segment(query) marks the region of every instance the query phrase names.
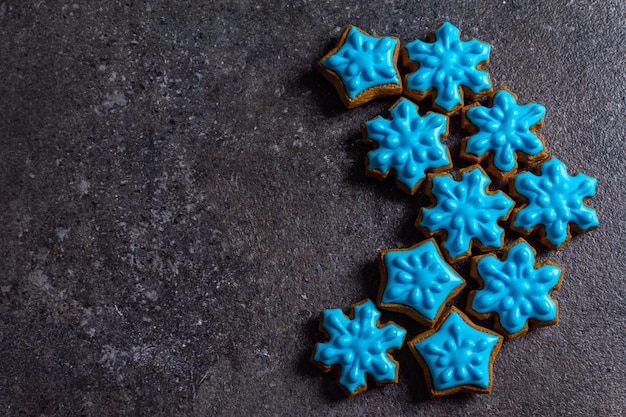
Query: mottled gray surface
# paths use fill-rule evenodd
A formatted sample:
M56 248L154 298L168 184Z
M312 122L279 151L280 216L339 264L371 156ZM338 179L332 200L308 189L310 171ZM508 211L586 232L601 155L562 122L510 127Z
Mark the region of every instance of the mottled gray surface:
M0 0L0 232L0 414L8 416L166 416L247 415L616 416L626 411L626 333L624 177L625 173L626 7L624 1L381 1L377 3L320 1L38 1ZM601 229L578 237L557 254L543 249L540 254L566 267L562 289L554 294L560 303L561 322L504 344L495 364L493 395L462 395L428 401L422 372L406 348L394 355L402 362L399 382L346 400L331 375L325 375L306 361L315 342L324 339L316 328L320 309L343 308L377 293L377 251L410 245L424 238L412 225L425 196L410 197L396 190L392 180L377 182L363 176L366 147L360 140L359 123L386 112L393 98L346 111L331 86L311 67L332 45L348 22L376 35L395 35L405 42L424 37L445 19L493 46L489 69L495 86L507 85L524 101L537 101L548 107L543 133L548 149L571 168L599 178L598 194L589 203L600 212ZM383 314L407 327L410 338L424 329L399 314ZM458 155L459 121L455 116L447 142ZM468 278L467 263L457 268Z

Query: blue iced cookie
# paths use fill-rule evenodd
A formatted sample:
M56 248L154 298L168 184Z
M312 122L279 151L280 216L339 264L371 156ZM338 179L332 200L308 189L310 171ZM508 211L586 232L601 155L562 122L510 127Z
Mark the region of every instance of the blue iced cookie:
M503 340L502 336L474 324L457 308L452 307L439 322L436 327L417 336L407 343L411 351L425 371L430 396L434 398L461 392L484 393L491 393L493 380L492 366Z
M320 329L328 338L327 342L316 344L311 357L311 362L326 372L339 367L339 375L338 383L347 396L353 396L367 389L367 374L379 385L397 382L398 378L398 362L389 354L394 350L401 349L407 331L392 322L379 326L380 313L372 301L367 299L354 305L352 314L348 317L340 309L324 310L321 315Z
M466 41L461 41L459 28L446 21L430 34L430 42L416 40L409 43L402 49L402 55L403 63L413 71L405 76L405 95L420 101L432 95L434 108L445 114L452 114L463 107L465 94L472 100L476 100L492 91L491 81L487 72L481 68L489 62L490 46L486 43L473 39Z
M444 260L434 239L429 239L407 249L393 249L381 251L379 255L379 263L381 274L381 283L379 293L379 305L384 308L406 314L422 324L432 327L439 317L447 302L460 292L465 286L465 280Z
M534 231L539 230L541 242L552 249L559 250L571 240L571 229L581 234L598 228L599 223L596 211L586 205L586 200L595 195L596 179L580 173L570 176L565 165L556 158L552 157L538 166L537 173L525 172L516 176L510 183L510 193L520 203L513 213L511 223L511 229L527 235Z
M537 265L535 261L536 252L525 240L519 239L506 247L501 259L492 254L479 256L472 259L471 275L481 284L479 290L471 292L468 299L467 311L479 319L484 320L495 316L495 329L509 340L528 332L530 321L537 326L546 326L558 323L558 302L550 297L551 291L559 289L563 273L562 267L548 261Z
M406 98L402 98L394 104L390 110L390 119L379 116L363 124L362 129L364 141L376 145L376 148L368 153L366 165L366 174L377 179L381 180L387 177L390 171L395 172L397 187L411 195L416 192L425 179L427 172L439 172L444 171L452 167L452 161L447 147L439 140L448 134L448 118L443 115L431 112L422 117L418 112L418 106Z
M450 262L455 262L471 255L472 246L476 246L482 252L502 248L504 244L504 229L497 223L508 218L514 206L514 201L502 191L491 192L488 188L491 180L480 166L475 165L470 167L460 170L460 177L458 181L448 174L430 174L426 192L434 201L434 206L421 209L416 225L421 230L428 236L441 235L443 253Z
M343 103L349 108L353 108L363 104L375 98L401 94L403 90L400 74L397 67L400 47L400 41L394 37L380 37L372 36L352 25L348 25L343 32L335 48L328 52L317 64L318 71L335 86Z
M542 137L537 134L536 130L542 126L546 108L536 103L517 105L517 96L505 88L501 88L494 94L489 105L485 106L476 103L463 109L461 116L461 123L463 128L473 133L462 140L460 156L466 159L476 163L488 160L487 170L498 179L506 179L515 175L518 167L518 161L529 163L539 160L547 155Z

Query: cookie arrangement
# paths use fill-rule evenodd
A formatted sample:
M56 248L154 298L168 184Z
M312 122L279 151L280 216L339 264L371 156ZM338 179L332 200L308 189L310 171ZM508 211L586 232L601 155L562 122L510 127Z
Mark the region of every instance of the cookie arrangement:
M478 40L462 40L459 29L446 21L431 33L428 41L416 40L401 46L399 38L373 36L348 24L334 48L319 61L316 69L335 86L344 104L351 109L377 98L402 95L389 111L389 117L379 116L362 124L363 140L374 148L366 155L366 175L382 180L393 174L398 188L411 196L421 190L431 198L432 206L421 208L415 225L427 238L411 247L383 250L378 254L381 280L376 304L367 298L353 305L350 317L339 309L322 311L319 327L328 340L315 344L310 361L325 371L338 370L338 384L349 397L367 390L367 376L379 385L397 382L399 364L390 353L404 346L407 331L393 322L381 324L379 308L405 314L428 329L405 342L425 374L429 395L434 398L459 392L492 393L494 360L504 342L526 334L531 323L535 328L558 323L558 303L550 295L561 286L564 268L549 261L537 264L535 249L521 237L505 246L505 229L525 235L538 233L540 242L551 250L560 250L572 239L572 233L581 234L599 227L596 212L585 202L595 194L596 180L580 173L571 176L562 162L547 153L544 140L536 131L542 127L546 109L538 103L518 104L518 96L504 87L494 90L485 66L489 63L490 46ZM459 157L475 164L460 170L456 178L447 172L454 166L449 148L440 140L447 136L451 118L457 115L468 136L461 140ZM447 304L465 288L466 280L451 266L464 259L471 263L471 276L478 284L478 289L470 291L463 309ZM420 116L417 102L431 98L433 111ZM508 192L490 189L492 180L508 181ZM489 328L474 324L473 319L490 322ZM410 71L402 78L398 60Z

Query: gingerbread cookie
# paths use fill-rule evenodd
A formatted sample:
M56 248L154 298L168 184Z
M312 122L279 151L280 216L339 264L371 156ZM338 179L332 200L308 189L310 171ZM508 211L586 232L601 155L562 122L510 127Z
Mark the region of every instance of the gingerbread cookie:
M497 223L508 218L514 206L514 201L502 191L491 192L488 188L491 181L482 168L478 164L464 169L460 170L460 180L454 180L450 174L429 174L429 180L426 190L433 200L434 206L429 208L422 208L415 225L428 236L441 235L443 253L450 262L455 262L471 255L473 245L483 252L501 248L504 243L504 229Z
M342 102L349 108L353 108L363 104L375 98L401 94L403 89L397 65L400 43L396 37L378 37L372 36L352 25L348 25L343 32L336 46L321 59L317 64L318 71L333 84L338 91Z
M462 140L460 156L463 158L476 163L489 159L488 171L497 178L501 180L512 177L516 173L518 166L518 160L527 163L534 162L546 156L545 146L542 137L536 134L536 130L542 126L545 113L545 109L541 104L531 103L523 105L517 105L517 96L505 88L500 88L491 98L489 106L483 106L476 103L464 108L461 115L461 126L473 134Z
M434 239L429 239L407 249L384 250L379 253L379 263L381 274L381 280L378 303L382 308L406 314L422 324L429 327L433 326L447 303L465 287L465 282L454 269L449 266L443 258Z
M339 309L322 311L319 329L330 339L324 343L317 343L310 358L311 362L327 373L335 368L341 369L338 383L347 396L353 396L367 389L366 375L370 376L379 385L397 382L398 378L398 363L389 353L401 348L407 331L392 322L380 326L379 321L380 313L371 300L367 299L354 305L352 314L348 317Z
M449 22L445 22L430 34L430 43L418 40L408 43L402 50L403 63L410 68L413 72L405 76L405 90L404 94L417 100L421 100L432 95L434 108L443 113L449 115L464 107L464 95L473 101L491 92L492 88L488 73L481 68L489 62L490 46L483 42L473 39L469 41L460 41L460 30Z
M486 393L491 393L492 387L492 365L503 341L503 337L494 332L473 324L458 308L452 307L440 321L436 327L417 336L408 342L409 348L425 371L430 397L435 398L459 392Z
M528 332L529 321L538 326L546 326L558 323L558 302L550 297L550 293L560 287L563 273L562 267L549 261L538 265L535 262L536 252L525 240L519 239L506 247L501 259L492 254L479 256L472 259L471 275L481 284L479 290L470 292L467 305L467 311L479 319L483 320L496 316L496 330L510 340Z
M446 116L430 112L421 118L418 112L418 106L408 99L402 98L390 108L391 120L379 116L363 124L362 129L363 138L366 143L376 144L376 148L368 153L366 167L366 174L380 180L386 178L390 171L394 171L398 188L412 195L416 192L424 180L427 172L439 172L452 168L452 161L447 147L439 139L446 136L448 131L448 120Z
M511 229L527 235L534 231L539 230L541 242L552 249L559 250L571 240L571 229L580 234L596 229L599 224L596 211L585 204L587 199L595 195L596 180L581 173L570 176L565 165L556 158L552 157L537 167L537 173L526 172L518 175L510 183L510 194L521 203L515 210L512 217Z

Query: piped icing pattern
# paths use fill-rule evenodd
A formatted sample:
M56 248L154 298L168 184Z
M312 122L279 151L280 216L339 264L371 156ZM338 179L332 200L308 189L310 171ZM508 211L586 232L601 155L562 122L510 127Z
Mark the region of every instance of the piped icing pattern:
M397 94L402 93L402 86L396 60L399 53L399 39L391 37L375 37L366 33L354 26L348 25L339 41L339 45L320 60L318 68L320 68L323 75L328 76L326 70L330 71L338 77L347 96L346 105L351 108L363 103L357 99L360 95L372 89L382 87L390 87L385 90L388 94L382 95Z
M474 39L467 41L460 40L460 30L449 22L445 22L435 30L431 37L432 42L427 42L416 40L407 44L403 51L403 60L405 64L416 71L407 75L405 82L405 93L419 101L429 95L434 94L433 106L444 113L450 114L463 107L464 97L464 90L475 99L491 92L491 83L488 73L479 69L489 61L490 45Z
M492 364L502 343L502 337L486 329L473 325L469 319L457 309L453 307L435 329L425 332L408 342L410 348L418 360L426 369L432 398L461 391L490 393L492 383Z
M513 200L502 191L492 192L488 190L490 180L481 167L476 165L462 170L460 180L456 181L448 174L431 174L429 187L432 197L437 201L432 208L422 208L416 224L421 229L427 234L432 235L438 234L442 235L443 243L442 247L447 258L453 262L470 255L474 239L480 243L479 248L483 250L502 248L504 241L504 230L498 225L498 221L507 219L513 208L514 204Z
M398 370L398 363L390 356L389 351L401 348L407 331L393 323L379 327L379 322L380 313L371 300L364 300L353 307L353 318L349 318L339 309L327 310L323 311L320 328L329 338L328 342L316 344L312 356L312 361L326 371L337 366L341 368L340 375L338 382L347 395L352 396L360 392L365 391L367 387L366 374L370 375L378 384L389 383L397 380Z
M527 202L515 210L512 219L512 228L527 235L536 229L540 230L542 244L558 251L571 239L570 224L574 227L577 232L582 233L595 229L599 224L596 211L585 204L585 200L595 194L596 180L581 173L571 176L567 172L566 166L556 158L551 158L539 165L539 174L528 172L520 174L513 180L511 193L519 199Z
M391 120L380 116L364 123L363 130L364 141L375 143L378 147L368 153L367 164L367 174L379 179L385 178L391 169L395 171L399 188L411 194L415 193L425 178L426 171L437 172L451 168L452 164L448 148L439 139L447 134L447 117L442 115L430 112L423 117L418 114L418 106L409 100L402 97L390 110Z
M494 254L484 255L473 259L472 274L483 286L480 290L471 292L468 301L468 311L480 319L485 319L494 315L498 316L496 328L509 340L527 332L530 320L542 326L555 324L558 320L557 302L550 297L550 292L559 288L563 272L562 267L549 262L539 265L535 264L536 251L525 241L521 238L508 247L501 261Z
M421 323L432 327L442 311L447 301L460 292L465 285L465 281L445 262L434 240L430 239L407 249L399 249L382 251L379 258L382 278L379 298L381 307L406 313Z
M476 105L464 109L462 116L462 123L465 128L478 129L476 133L464 139L461 148L461 157L474 162L479 162L485 159L490 153L493 158L493 163L490 167L490 172L501 179L508 178L515 174L518 164L516 153L521 153L521 157L526 163L545 156L545 147L543 141L534 131L542 125L546 109L541 104L531 103L523 105L518 105L516 96L507 89L501 89L494 95L491 107Z

